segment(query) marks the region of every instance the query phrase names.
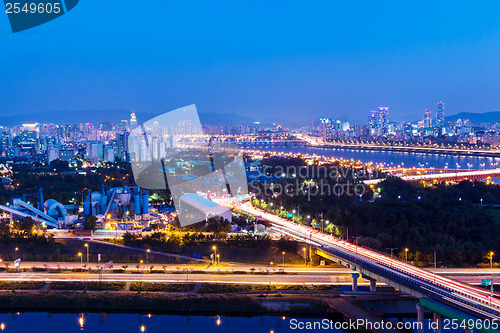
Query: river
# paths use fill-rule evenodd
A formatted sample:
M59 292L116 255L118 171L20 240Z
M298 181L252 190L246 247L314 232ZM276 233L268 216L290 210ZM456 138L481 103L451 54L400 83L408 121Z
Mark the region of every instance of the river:
M305 332L323 331L335 333L348 331L337 328L343 324L347 326L347 322L331 322L327 319L309 318L293 318L273 316L245 317L208 316L164 315L88 313L73 314L65 313L31 312L21 313L0 313L0 331L12 333L25 333L29 332L46 333L75 333L79 332L104 333L116 332L125 333L165 333L169 332L180 333L200 333L204 332L211 333L288 333L300 331ZM432 333L430 318L425 318L424 323L424 333ZM399 319L411 327L415 324L415 318ZM324 325L322 329L305 329L308 324ZM394 323L398 322L398 318L389 318ZM462 328L453 332L465 332ZM329 326L325 326L325 322L329 322Z
M320 148L299 146L295 147L266 146L262 145L251 149L256 149L264 151L324 155L322 156L358 160L364 162L372 162L375 164L383 164L388 167L391 166L412 167L447 168L453 169L457 168L462 169L487 169L500 167L500 158L484 157L462 156L441 155L425 153L393 152L386 152L366 150L356 150L336 148Z
M0 317L0 330L5 332L20 333L34 332L43 333L63 332L68 333L85 331L95 333L103 333L118 332L122 333L153 332L163 333L170 332L180 333L193 332L199 333L204 332L232 333L281 332L293 332L290 326L290 319L285 317L264 316L260 317L241 317L207 316L156 315L122 314L97 314L93 313L85 314L50 313L2 313ZM337 329L332 329L327 332L345 332ZM300 319L301 321L313 319ZM322 319L314 319L317 321Z

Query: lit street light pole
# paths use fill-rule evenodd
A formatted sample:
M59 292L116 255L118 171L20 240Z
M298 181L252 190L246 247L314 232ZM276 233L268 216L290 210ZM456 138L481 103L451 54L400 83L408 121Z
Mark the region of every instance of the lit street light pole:
M139 292L140 292L142 288L143 276L143 268L142 263L143 265L143 260L140 260L140 264L141 276L140 285Z
M85 243L84 246L86 247L87 253L87 271L89 268L89 247L88 243Z
M307 260L306 251L306 247L304 247L303 250L304 255L305 265L307 268Z
M407 248L405 248L405 262L408 263L408 253L409 249Z
M150 252L150 249L147 249L146 252L146 269L148 269L149 259L148 257Z
M285 257L283 256L285 256L285 252L283 250L282 254L283 258L283 274L285 271L285 266L284 265L285 261Z
M213 264L215 267L216 263L216 256L217 258L216 251L216 246L213 246L212 249L214 250L213 257Z
M270 262L269 278L269 286L271 286L271 280L272 268L273 262Z
M82 282L83 280L83 260L82 253L80 252L78 252L78 256L80 257L81 261L81 275L80 273L81 277Z
M490 268L493 268L493 264L492 260L494 253L492 250L490 253Z
M14 262L17 258L17 255L18 247L15 247L15 251Z

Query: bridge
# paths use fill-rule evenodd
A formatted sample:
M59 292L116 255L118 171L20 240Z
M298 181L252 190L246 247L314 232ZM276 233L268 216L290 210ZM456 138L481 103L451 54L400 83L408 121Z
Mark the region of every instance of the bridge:
M399 177L403 180L407 181L428 182L458 182L463 180L480 181L487 179L496 178L500 178L500 169L478 170L458 171L450 172L436 173L417 175ZM381 178L382 179L377 179L365 180L364 183L368 185L374 185L380 183L385 179Z
M410 153L437 154L447 155L466 156L500 157L500 149L471 149L464 147L460 148L442 146L426 145L408 145L400 143L390 143L386 144L380 143L356 142L348 142L344 141L338 142L325 141L321 138L302 134L296 137L307 142L310 146L326 148L334 148L343 149L362 150L385 151L395 152Z
M231 143L239 146L260 145L286 145L284 146L293 145L305 145L306 143L304 140L298 139L294 136L282 134L256 135L216 135L194 134L189 135L185 134L176 136L178 144L206 144L215 141L221 142L226 144Z
M373 292L376 281L382 282L410 295L419 298L420 302L417 308L418 320L423 322L423 314L424 308L434 311L434 321L440 321L441 316L468 322L468 331L475 330L482 332L500 332L495 326L486 328L480 324L487 321L492 322L500 321L500 301L498 294L444 277L395 259L386 255L336 238L330 235L322 233L309 227L293 223L277 216L254 208L248 203L244 203L237 208L252 215L261 217L271 222L273 229L291 237L304 241L317 248L317 253L351 269L353 280L353 290L357 289L357 280L360 276L371 281L371 288Z

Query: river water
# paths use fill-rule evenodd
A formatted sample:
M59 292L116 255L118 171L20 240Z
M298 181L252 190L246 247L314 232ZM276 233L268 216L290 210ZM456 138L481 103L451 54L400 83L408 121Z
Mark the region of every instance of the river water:
M114 314L92 314L38 313L9 313L0 315L0 328L3 332L22 333L34 332L41 333L57 333L61 332L68 333L76 332L107 333L113 332L128 333L146 332L179 333L194 332L198 333L209 332L225 333L286 332L294 332L290 326L290 319L285 317L274 317L270 316L254 317L197 316L165 315ZM337 329L328 329L327 332L345 332Z
M461 169L487 169L500 167L500 158L444 155L421 153L391 152L387 152L364 150L356 150L336 148L320 148L299 146L295 147L266 146L262 145L252 149L257 149L263 151L309 154L314 154L329 157L358 160L364 162L372 162L376 164L382 163L386 166L417 167Z
M336 333L348 331L336 327L341 327L342 322L333 322L325 327L327 319L309 318L293 318L273 316L247 317L205 316L125 314L85 313L78 314L37 312L21 313L0 313L0 332L25 333L31 332L42 333L80 333L84 332L99 333L108 333L112 332L127 333L147 332L152 333L235 333L277 333L306 332L316 332L320 331ZM431 320L427 317L424 322L424 333L432 332L430 326ZM415 327L415 318L408 319L406 318L401 320L410 327ZM305 329L307 324L323 325L322 329ZM398 318L389 318L394 323L398 322ZM465 332L462 328L453 332Z

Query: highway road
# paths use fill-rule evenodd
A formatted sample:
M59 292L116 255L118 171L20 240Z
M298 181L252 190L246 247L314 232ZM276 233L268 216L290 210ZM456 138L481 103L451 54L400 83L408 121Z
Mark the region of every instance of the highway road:
M348 242L337 239L330 235L325 234L306 226L296 224L272 214L254 208L248 202L238 207L239 209L255 216L259 216L271 222L292 237L304 239L327 251L340 254L345 258L363 265L364 267L398 280L419 290L463 309L489 317L500 318L500 298L492 297L488 291L444 277L406 263L369 249L358 246Z
M103 274L102 281L118 281L131 282L135 281L156 282L170 283L177 282L195 282L218 283L256 284L299 285L349 285L353 282L350 277L343 275L313 275L309 274L291 275L267 274L189 274L183 273L173 274L169 273L165 274L146 273L142 274L138 273L115 273L111 274ZM26 272L24 273L4 273L0 274L0 281L86 281L99 281L99 275L94 273L84 274L72 272L68 273ZM364 280L360 283L369 285L368 281Z

